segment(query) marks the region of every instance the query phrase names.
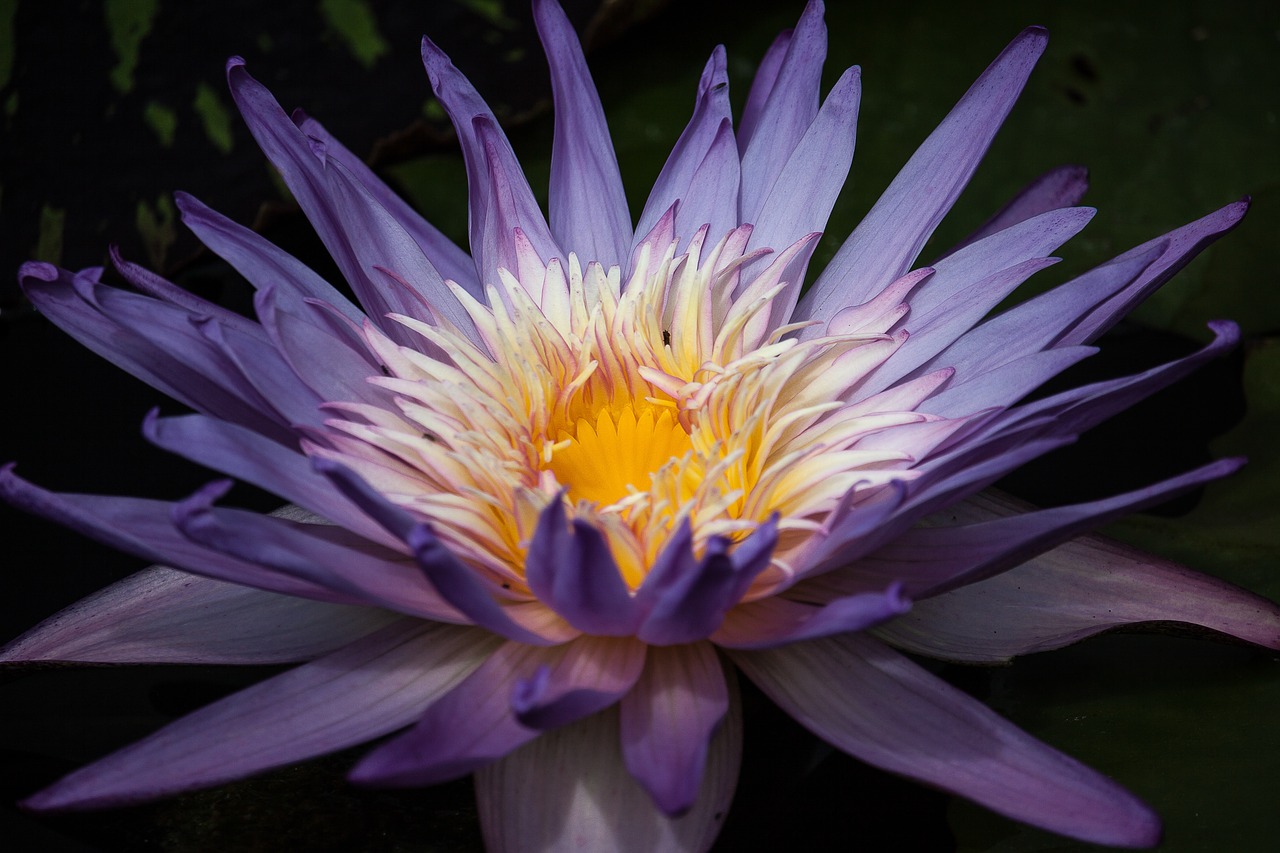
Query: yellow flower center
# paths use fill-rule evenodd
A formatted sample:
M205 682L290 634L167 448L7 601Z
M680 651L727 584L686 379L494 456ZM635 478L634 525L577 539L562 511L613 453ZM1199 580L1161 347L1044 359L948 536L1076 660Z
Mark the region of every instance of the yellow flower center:
M645 405L637 415L635 404L627 405L616 416L607 408L600 410L593 423L584 417L557 431L557 441L547 468L567 491L569 500L589 502L605 508L625 502L628 497L651 490L654 474L674 460L680 459L692 450L691 438L677 420L671 409Z

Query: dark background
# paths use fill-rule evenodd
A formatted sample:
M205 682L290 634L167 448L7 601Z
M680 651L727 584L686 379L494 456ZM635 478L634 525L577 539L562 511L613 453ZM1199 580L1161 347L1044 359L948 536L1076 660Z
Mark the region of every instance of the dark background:
M182 188L327 270L323 254L236 117L222 79L225 57L240 53L286 108L302 105L406 192L426 215L465 245L465 176L417 58L420 33L431 34L503 116L536 191L545 187L551 138L544 67L524 3L481 0L425 3L322 0L307 3L51 2L0 0L0 461L18 460L20 474L51 489L180 498L211 476L143 443L137 428L149 407L180 408L76 345L22 301L13 272L30 257L78 268L105 263L107 245L230 307L247 306L248 290L176 223L169 193ZM1042 288L1248 193L1255 201L1248 219L1104 340L1104 354L1085 363L1077 380L1141 369L1205 341L1204 320L1227 316L1242 322L1247 340L1239 352L1003 485L1045 505L1097 497L1186 469L1213 455L1248 453L1252 465L1229 481L1109 532L1277 598L1277 550L1280 292L1272 259L1280 222L1280 16L1251 1L1162 3L830 3L828 86L847 64L863 65L864 92L854 170L817 258L824 263L916 146L1009 39L1030 22L1049 26L1052 43L1013 116L932 248L962 237L1027 180L1062 162L1090 165L1098 217L1027 290ZM1181 637L1115 635L997 669L942 671L1032 732L1111 775L1151 802L1166 819L1166 850L1266 850L1280 834L1280 672L1274 655ZM470 850L479 845L469 783L392 794L352 791L341 782L347 754L154 805L77 817L39 818L8 810L0 837L23 832L34 849L180 850L265 849L286 843L303 849ZM829 754L749 691L746 765L721 848L1041 850L1087 850ZM633 207L636 211L689 113L698 72L714 44L727 44L732 92L740 106L756 62L777 31L794 23L800 2L678 2L566 3L587 42ZM271 671L153 667L4 672L0 678L0 799L12 802L90 760ZM61 607L141 567L141 562L4 507L5 585L0 597L0 640L16 635ZM267 509L271 498L239 488L232 500Z

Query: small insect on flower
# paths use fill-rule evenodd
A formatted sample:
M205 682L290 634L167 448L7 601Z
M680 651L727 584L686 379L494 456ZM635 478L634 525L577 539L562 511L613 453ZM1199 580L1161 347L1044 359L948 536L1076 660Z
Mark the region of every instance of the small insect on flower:
M115 254L115 267L136 291L103 285L98 274L31 262L20 273L30 302L79 341L197 412L144 422L155 445L277 494L288 507L268 517L219 504L230 481L217 481L179 502L47 492L4 469L0 489L9 501L158 563L44 623L3 649L3 661L299 663L296 667L185 717L29 797L28 808L59 811L125 804L218 783L386 736L349 773L362 786L421 786L474 774L484 837L493 850L706 850L716 837L733 796L742 751L738 672L808 729L848 754L1061 834L1102 844L1152 845L1160 835L1156 815L1122 787L1034 739L901 654L990 663L1140 621L1181 621L1280 649L1280 609L1253 594L1078 533L1236 470L1240 460L1223 460L1126 495L1039 511L983 493L986 486L1232 347L1237 328L1219 321L1203 350L1146 372L1024 401L1032 390L1095 351L1090 343L1245 213L1245 203L1229 205L999 314L992 311L1090 221L1082 169L1060 168L1034 182L967 240L927 267L916 262L925 243L969 179L1047 44L1044 30L1027 28L1001 53L921 146L822 271L806 285L806 270L852 161L861 85L856 66L820 96L826 33L818 1L766 53L736 124L730 114L724 49L706 63L690 119L633 226L603 112L575 33L555 0L534 0L535 21L550 63L556 118L548 212L544 216L492 111L432 41L421 46L430 85L458 131L470 187L470 253L423 220L313 118L285 112L238 58L226 65L230 91L249 128L320 235L357 302L263 238L180 193L183 222L257 289L253 320L198 298Z

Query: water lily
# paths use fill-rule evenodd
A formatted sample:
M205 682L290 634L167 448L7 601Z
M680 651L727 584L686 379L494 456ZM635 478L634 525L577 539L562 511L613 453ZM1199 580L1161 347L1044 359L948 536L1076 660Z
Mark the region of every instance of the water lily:
M975 168L1047 43L1042 29L1024 30L977 80L806 290L806 268L853 159L861 73L853 67L820 97L826 34L818 1L766 53L736 125L730 115L723 49L707 62L690 119L633 227L599 100L572 27L553 0L536 0L535 18L551 67L556 116L548 216L543 215L491 110L433 42L422 42L429 83L457 129L470 183L470 254L417 215L312 117L286 114L237 58L226 67L231 93L252 132L325 242L356 302L260 236L179 194L184 223L256 287L255 320L224 310L115 255L129 291L102 284L100 269L72 272L33 262L20 275L31 302L79 341L197 412L145 420L146 436L160 447L273 492L289 505L269 517L218 504L229 483L219 480L180 502L46 492L5 469L0 486L9 501L159 563L52 618L3 650L3 661L301 663L295 668L202 709L34 794L25 805L49 811L125 804L226 781L389 735L353 766L353 783L420 786L474 774L484 835L492 849L707 849L733 799L741 750L740 672L804 726L848 754L1062 834L1109 845L1152 845L1160 830L1151 809L1116 784L1019 730L901 653L992 663L1139 621L1182 621L1278 649L1280 610L1259 597L1100 539L1072 539L1093 526L1236 470L1240 460L1224 460L1132 493L1039 511L981 492L994 481L1233 346L1238 332L1223 321L1200 352L1145 372L1022 402L1041 383L1094 352L1091 342L1245 213L1234 203L1000 314L990 312L1089 222L1083 170L1063 167L1038 179L959 246L925 266L917 256Z

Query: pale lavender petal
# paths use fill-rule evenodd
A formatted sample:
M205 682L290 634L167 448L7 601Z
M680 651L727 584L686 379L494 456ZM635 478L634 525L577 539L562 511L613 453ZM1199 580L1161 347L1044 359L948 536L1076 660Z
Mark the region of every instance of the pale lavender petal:
M162 301L168 302L191 315L207 317L216 320L222 325L235 328L239 332L266 340L263 330L249 319L235 312L193 294L139 265L126 260L121 254L117 246L112 246L109 251L113 266L128 282L140 291Z
M688 188L676 207L675 234L692 235L704 226L709 226L708 233L714 241L739 225L737 207L740 182L740 164L731 121L726 117L721 122L706 154L691 176Z
M965 381L953 381L947 388L921 403L916 411L945 417L960 417L993 407L1008 407L1019 401L1053 377L1097 352L1097 347L1074 346L1032 353L989 370L978 372L967 372Z
M618 711L610 709L544 735L476 773L477 798L486 848L495 853L522 853L529 850L615 851L619 853L646 853L673 850L701 853L711 847L728 812L738 777L742 746L741 700L729 671L729 710L710 743L700 790L692 808L680 818L669 818L656 809L650 796L627 771L620 752Z
M908 611L912 604L901 595L902 585L893 580L883 592L861 592L829 600L821 605L812 605L776 596L764 598L735 607L710 639L719 646L738 649L760 649L847 632L865 630ZM807 583L795 586L791 595L803 600L810 587ZM824 574L817 582L830 576Z
M555 119L555 127L551 166L549 208L551 231L566 251L576 252L581 262L597 261L607 268L626 261L632 237L631 221L623 184L601 103L574 30L556 0L535 0L534 19L551 69Z
M827 51L827 33L823 20L824 6L820 0L810 0L797 23L763 105L753 121L752 133L742 150L743 185L739 211L741 221L755 223L783 169L818 113L822 67ZM814 228L803 228L798 233L806 233Z
M542 511L528 548L526 563L526 578L531 591L555 610L570 624L582 632L599 636L629 636L636 630L639 613L603 535L595 526L581 519L567 520L563 499L558 496Z
M796 319L825 322L843 307L862 303L910 269L923 246L968 181L1019 93L1048 40L1044 29L1032 27L1020 34L979 78L913 156L848 239L798 306Z
M154 565L71 605L0 649L0 663L46 662L107 663L274 664L309 660L348 644L398 618L385 610L331 604L261 591Z
M343 166L381 207L385 209L412 238L442 277L456 282L473 295L481 293L472 259L465 251L424 218L393 190L364 162L328 132L318 121L296 109L290 117L304 134L323 143L327 157Z
M932 265L936 273L911 294L912 320L946 309L956 294L965 291L976 281L998 270L1002 270L1032 259L1046 258L1082 231L1094 218L1096 211L1092 208L1077 207L1053 210L1027 219L967 247Z
M688 197L690 184L697 169L707 156L725 120L731 121L724 47L718 46L713 52L704 71L693 113L688 124L673 148L656 180L636 225L636 247L645 240L676 203ZM691 236L682 234L680 239L687 240Z
M228 219L186 193L178 192L174 197L184 223L204 244L230 264L258 290L272 285L280 292L293 294L298 298L317 298L333 306L345 316L357 322L364 318L364 313L331 285L304 264L255 232Z
M981 704L870 637L847 634L763 651L729 653L746 675L796 720L833 745L873 765L961 795L1009 817L1084 841L1119 846L1151 846L1160 836L1158 819L1145 804L1111 781L1017 729Z
M660 812L676 818L692 808L700 792L710 741L729 708L730 700L723 669L713 646L706 642L681 645L650 647L643 672L634 689L623 697L620 706L620 727L623 758L629 772L649 793Z
M25 801L25 807L41 810L64 810L116 806L225 782L376 738L412 722L436 698L445 694L476 668L497 643L474 629L408 620L400 621L319 659L242 691L182 718L150 736L72 774Z
M919 602L911 613L877 630L888 641L907 650L945 659L984 663L1003 662L1017 655L1062 647L1109 629L1148 622L1194 625L1271 649L1280 649L1280 607L1263 597L1107 538L1091 535L1075 539L995 577ZM1025 509L1024 504L986 492L964 504L966 517L975 520L998 518Z
M972 243L1033 217L1052 210L1075 206L1080 202L1088 188L1088 169L1079 165L1064 165L1051 170L1040 176L1021 190L981 226L940 257L945 257Z
M636 604L643 615L636 636L647 642L662 645L693 642L706 638L719 627L729 609L740 600L750 584L769 564L778 535L775 517L760 526L730 552L726 540L714 536L705 546L701 559L694 556L687 518L666 543L637 594Z
M208 577L254 587L266 591L298 596L336 604L362 604L354 597L250 563L232 558L189 541L171 524L170 513L173 505L166 502L122 497L51 493L27 482L13 474L11 465L0 469L0 497L21 508L63 524L107 545L161 564L169 565ZM215 494L223 494L230 483L217 483L208 488Z
M744 151L754 134L762 112L775 85L793 35L793 30L789 29L780 33L769 47L756 70L739 122L738 141L740 151Z
M355 783L379 786L413 786L437 783L466 775L510 753L515 748L537 737L542 731L519 723L511 702L519 684L545 667L549 673L548 692L562 697L574 691L598 691L594 703L578 705L577 710L588 716L616 702L619 696L610 689L627 690L633 682L645 657L641 647L638 654L617 654L622 646L639 647L635 641L585 637L549 650L511 641L498 648L474 673L428 709L413 728L370 753L353 769L349 777ZM623 668L631 671L630 679L606 672L610 664L616 665L620 659L632 661Z
M845 72L833 87L816 116L779 169L776 179L755 219L745 219L755 224L747 250L764 247L781 250L807 234L825 229L830 212L845 181L854 155L856 128L861 92L860 70L854 67Z

